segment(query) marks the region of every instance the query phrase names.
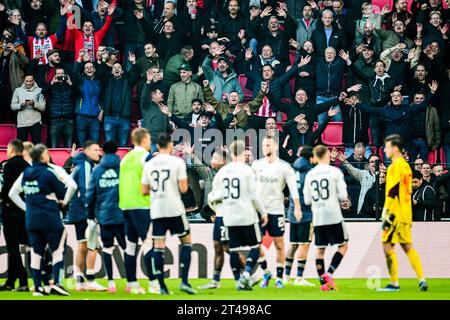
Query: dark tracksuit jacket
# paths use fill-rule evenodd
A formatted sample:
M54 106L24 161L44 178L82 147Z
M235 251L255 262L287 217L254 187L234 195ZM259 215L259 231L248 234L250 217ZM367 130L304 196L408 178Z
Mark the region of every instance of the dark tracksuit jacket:
M303 190L304 187L306 174L313 168L308 159L301 157L294 162L293 167L296 173L297 179L298 193L299 191L301 209L302 213L302 217L300 221L300 224L304 223L308 223L312 221L312 213L311 206L306 205L304 201ZM288 218L290 223L298 223L295 217L294 212L294 203L292 198L290 195L289 200Z
M122 211L119 207L119 185L120 157L115 154L105 154L98 165L94 169L92 173L88 188L86 192L86 207L89 220L96 218L100 225L118 225L123 223L123 215Z
M94 164L87 156L84 152L79 154L73 158L73 164L75 167L72 173L72 177L78 186L78 190L73 197L70 203L69 210L66 218L68 223L77 223L83 221L87 219L87 213L85 209L86 205L86 190L87 190Z
M327 126L331 118L327 115L326 120L321 124L319 126L315 131L309 130L303 134L298 131L295 120L290 120L286 122L283 126L284 133L290 135L286 149L287 150L291 149L295 154L299 147L305 145L313 146L316 140L320 138L321 134L323 133ZM310 128L313 124L309 124Z
M358 104L357 107L367 114L378 116L385 122L385 135L398 134L406 141L410 135L411 125L414 116L427 108L434 96L431 92L421 104L412 104L408 105L402 104L398 106L389 105L379 108L373 107L363 104Z
M64 229L61 217L59 205L55 200L48 199L47 196L54 193L58 199L63 199L66 191L64 184L59 181L52 168L45 164L34 162L32 166L28 167L24 172L22 182L22 186L25 195L26 211L26 225L27 231L58 231Z
M412 199L417 201L417 204L412 206L413 210L413 221L431 221L440 220L436 214L438 211L438 203L435 190L427 181L423 181L421 186L417 190L413 190L413 194Z

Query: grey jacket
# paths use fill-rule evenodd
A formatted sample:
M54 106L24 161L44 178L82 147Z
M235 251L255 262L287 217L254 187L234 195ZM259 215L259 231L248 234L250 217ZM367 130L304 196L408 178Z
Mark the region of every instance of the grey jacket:
M352 166L346 159L342 164L347 170L353 178L360 182L361 188L359 196L357 209L357 213L360 214L363 206L366 193L371 188L375 181L375 175L372 175L369 170L362 170L358 169Z
M155 143L157 138L161 133L166 132L170 132L171 129L167 115L161 112L157 104L152 101L150 95L150 91L151 85L145 84L142 92L141 99L141 103L143 123L143 127L147 129L151 136L153 142Z
M41 93L42 89L38 87L38 86L35 82L34 85L29 89L26 88L24 83L20 88L15 89L11 102L11 109L14 111L18 111L17 118L17 127L29 127L41 122L42 118L41 114L45 109L46 104L44 95ZM22 107L22 103L26 100L34 100L34 107L27 105L26 107Z

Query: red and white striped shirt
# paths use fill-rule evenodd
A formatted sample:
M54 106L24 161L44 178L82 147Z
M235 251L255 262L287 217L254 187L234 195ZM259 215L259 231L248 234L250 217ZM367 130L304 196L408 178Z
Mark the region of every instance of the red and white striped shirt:
M276 117L277 114L278 113L273 111L271 104L266 95L263 100L263 104L262 105L255 114L256 116L263 117Z

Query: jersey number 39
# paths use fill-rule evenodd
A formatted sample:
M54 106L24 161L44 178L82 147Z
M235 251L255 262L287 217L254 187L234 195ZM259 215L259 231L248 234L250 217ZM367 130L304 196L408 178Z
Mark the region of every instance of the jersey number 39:
M224 199L227 199L231 197L233 199L238 199L240 196L240 180L237 178L230 179L226 178L223 180L224 186L225 190L226 188L226 193L224 197Z

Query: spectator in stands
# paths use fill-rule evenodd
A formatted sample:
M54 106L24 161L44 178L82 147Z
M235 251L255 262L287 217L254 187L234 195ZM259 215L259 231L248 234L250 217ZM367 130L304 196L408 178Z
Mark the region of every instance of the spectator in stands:
M0 94L5 100L10 101L12 97L12 93L23 84L24 76L24 68L29 63L29 59L27 58L23 44L19 41L16 38L14 30L8 28L3 30L0 45ZM0 117L1 123L9 122L13 122L12 114L6 110L2 110Z
M370 115L376 115L381 117L385 123L386 127L384 132L386 136L392 134L398 134L408 141L410 134L410 129L415 115L426 109L431 101L438 87L437 81L433 81L432 85L430 85L430 92L422 103L418 104L403 104L401 92L397 90L393 91L391 95L391 104L381 107L375 107L362 104L355 104L358 108Z
M55 75L56 68L62 66L60 53L58 49L51 49L46 54L48 63L45 65L38 65L38 60L35 59L30 62L29 68L35 76L36 82L40 87L44 87L50 83Z
M418 26L419 31L418 32L423 30L422 36L425 43L437 42L441 48L445 48L445 42L447 42L448 38L447 34L448 30L448 25L442 25L441 12L437 11L432 11L429 15L429 23L425 24L425 26L419 25Z
M153 34L152 21L152 15L148 8L146 8L144 0L125 1L123 8L124 9L123 16L122 38L124 45L124 55L127 56L130 52L136 54L137 56L141 56L144 50L144 43L152 39ZM131 63L126 62L125 69L128 71L131 67Z
M96 10L90 14L90 19L92 20L93 24L95 30L99 30L103 27L106 22L107 15L107 11L109 6L108 2L104 0L99 0L97 3ZM112 23L102 42L105 46L110 47L114 47L116 40L117 33L116 31L115 22L122 18L124 12L121 8L117 7L112 15ZM129 27L128 21L124 21L124 29ZM135 35L138 29L134 29ZM124 2L123 6L127 5Z
M442 164L435 164L432 170L435 178L432 182L432 186L436 192L437 197L439 205L437 209L441 214L441 218L448 218L448 212L447 212L449 196L448 189L449 191L450 172L444 173L444 168Z
M249 117L241 106L243 105L239 103L239 96L238 92L234 91L230 92L227 97L226 101L219 100L214 97L208 80L203 80L203 92L205 100L208 103L219 113L226 124L227 122L226 117L232 115L236 120L235 125L241 128L246 128L247 126ZM267 90L267 83L263 83L260 90L259 94L255 98L255 99L247 103L247 105L251 114L259 109L264 98ZM229 127L225 125L225 128Z
M27 272L23 265L20 250L20 244L24 245L28 245L28 239L25 227L25 217L24 212L15 205L8 196L10 190L17 179L29 165L23 158L23 145L21 140L13 140L9 142L7 149L7 157L8 159L3 168L3 182L1 192L2 205L3 231L8 255L7 260L8 269L6 282L0 286L0 291L13 291L15 288L15 283L18 278L19 286L15 291L29 291L28 286Z
M325 51L324 57L318 58L315 71L316 71L316 102L319 104L337 98L342 89L342 82L344 73L346 70L346 63L342 59L336 58L336 52L334 48L328 47ZM331 121L342 121L342 114L339 107L335 107L338 111L337 115ZM324 119L324 113L318 115L318 121L320 125Z
M361 209L361 213L362 217L369 218L378 218L381 216L381 212L385 201L385 197L386 191L385 192L386 184L386 170L380 170L379 179L378 189L375 182L370 189L366 192L362 210ZM377 207L376 205L378 201L378 213L377 211Z
M238 78L238 76L235 72L230 66L230 62L226 56L220 55L217 60L217 67L214 72L213 68L211 64L212 57L208 56L205 59L202 65L202 67L205 77L210 83L214 88L214 99L221 101L226 101L230 92L237 92L241 101L243 100L244 94L241 87Z
M126 147L128 144L129 131L132 112L132 88L137 84L137 79L134 72L124 72L122 65L120 63L116 62L113 66L111 74L106 73L104 78L104 106L103 110L105 138L108 141L117 141L120 148L121 147ZM136 63L136 58L134 54L129 54L128 59L132 65Z
M367 165L369 161L368 158L369 158L371 154L371 150L369 146L361 142L359 142L355 144L353 148L345 148L345 156L350 163L354 166L359 169L365 169L366 163Z
M317 28L318 22L317 16L319 11L315 2L309 2L304 5L302 12L302 16L296 20L296 40L300 47L303 47L305 41L310 40L313 31ZM292 14L292 11L289 11L288 16Z
M408 5L406 0L394 0L394 8L389 12L387 11L389 6L390 5L386 5L381 9L382 23L386 30L393 29L395 28L395 22L400 21L408 28L408 32L412 37L414 34L416 22L416 16L408 12Z
M75 61L77 61L81 51L83 52L85 57L90 61L94 61L97 53L98 48L102 42L110 27L112 22L112 17L111 17L115 10L116 6L116 0L113 0L108 7L107 11L108 15L103 26L99 31L95 31L94 27L93 22L89 20L85 20L80 31L77 28L69 29L74 40L75 48ZM67 19L72 19L72 13L68 11L67 15Z
M370 153L368 131L369 123L369 119L367 115L363 112L355 107L355 103L361 101L359 97L359 93L351 92L344 100L340 102L340 106L343 118L343 135L342 139L345 147L346 147L345 152L346 156L350 156L350 155L353 150L353 146L358 143L362 143L363 145L367 145L366 150L367 157Z
M177 5L176 6L177 1L168 0L164 2L164 7L163 14L159 18L155 14L154 21L154 31L157 35L162 33L165 23L168 21L172 23L175 30L180 30L184 29L182 23L176 13ZM143 0L134 0L140 3L143 3Z
M50 124L48 132L50 139L50 148L56 148L60 147L60 140L62 137L63 147L70 148L73 142L74 124L74 116L75 110L74 106L75 96L75 89L69 75L66 75L64 68L58 67L52 80L43 90L42 93L47 97L48 111L50 120Z
M164 70L164 80L169 86L181 80L180 75L180 67L184 64L188 64L192 59L194 55L194 51L191 45L185 45L181 50L180 54L175 55L170 58L166 64ZM199 76L195 75L192 78L193 81L197 81Z
M361 188L358 201L357 212L358 215L362 214L362 209L365 197L366 194L375 182L376 175L375 174L375 161L380 159L377 155L371 155L369 158L369 164L368 169L361 170L354 167L347 159L343 153L339 152L337 158L341 161L342 165L360 184ZM380 163L380 171L382 166Z
M368 2L364 2L362 5L361 10L362 15L360 19L356 21L355 36L354 44L358 45L362 43L364 44L371 45L375 50L378 55L381 53L381 43L380 39L373 34L375 26L379 28L380 26L380 22L377 15L374 13L372 4Z
M33 75L26 75L24 79L23 85L15 90L11 102L11 109L14 111L18 111L17 116L17 138L23 141L28 140L28 135L31 135L31 141L36 144L41 142L42 118L42 112L44 112L46 104L44 95L42 93L42 89L35 83Z
M239 0L230 0L228 3L228 14L221 16L218 20L217 30L219 39L224 39L226 43L227 48L232 54L236 53L241 41L238 36L240 30L245 30L245 20L240 11ZM257 20L255 23L258 24Z
M141 103L142 117L143 121L142 126L147 129L152 137L158 137L160 133L167 132L171 132L171 128L167 115L160 111L160 105L164 100L164 95L160 89L156 87L151 87L152 77L150 71L147 74L147 81L142 90ZM152 141L151 150L152 154L157 151L157 147L156 142L154 144ZM151 140L155 142L155 139Z
M182 47L181 32L175 29L174 25L172 21L168 21L164 23L163 32L157 35L156 39L159 49L162 58L164 63L167 63L170 58L178 53Z
M315 49L316 55L318 57L323 57L325 54L325 50L330 47L334 48L336 53L343 49L347 51L347 40L344 31L339 28L333 21L333 13L330 9L325 9L322 13L321 19L322 23L319 23L317 27L313 32L311 36L311 40Z
M303 42L303 47L298 50L298 43L295 41L291 41L291 46L297 49L297 53L301 58L311 57L311 61L307 64L300 67L296 75L295 79L295 83L294 92L301 88L306 92L308 96L312 97L316 97L316 75L315 71L316 59L314 53L313 55L314 50L312 42L309 39Z
M306 145L311 146L315 144L317 140L325 130L331 118L337 114L338 110L329 109L327 113L327 117L319 126L315 131L309 130L310 125L306 119L304 115L299 115L293 119L286 122L283 126L283 130L287 135L285 139L283 144L283 148L286 149L291 156L297 153L299 147Z
M413 221L433 221L440 220L440 217L436 213L436 208L438 207L438 203L435 191L433 187L423 178L423 174L417 171L413 171L413 176L412 182L413 190L412 200L413 206Z
M416 93L424 93L425 95L429 93L429 86L430 82L428 78L428 73L424 64L420 63L415 67L415 68L413 76L413 79L408 79L408 91L410 99L411 100L413 100Z
M187 0L185 8L179 8L179 12L183 26L186 31L186 39L187 43L193 44L195 52L200 52L203 36L204 28L207 23L207 16L204 9L198 5L197 0ZM197 56L200 57L200 55Z
M348 13L346 8L344 8L344 1L342 0L333 0L332 7L333 9L334 21L339 27L347 36L348 43L353 41L354 26L354 22L352 20L348 19Z
M192 70L191 66L187 63L180 66L180 75L181 81L174 84L170 87L169 94L167 102L169 108L171 112L178 116L183 117L187 116L191 109L191 104L193 99L199 99L203 101L204 98L202 89L200 85L192 81Z
M82 48L78 54L77 61L74 66L73 77L73 83L78 91L75 110L76 116L76 127L78 143L83 145L86 140L98 141L100 134L100 122L102 119L102 108L101 110L102 101L101 92L102 88L100 78L105 72L99 68L102 68L102 64L94 66L94 63L89 60L89 56L85 54L85 52ZM83 66L83 61L85 62Z
M411 138L409 141L409 146L407 147L409 155L413 160L420 156L425 162L428 158L429 150L434 151L439 147L441 138L440 123L438 112L436 108L430 104L426 109L419 113L413 118L413 122L411 128ZM421 104L425 99L425 93L419 92L414 95L414 104Z
M382 42L383 50L391 48L395 46L399 43L404 43L408 49L412 48L414 46L414 42L409 38L405 34L406 27L404 22L400 20L396 20L393 25L393 29L386 29L386 30L378 28L379 29L375 29L375 33L381 38ZM399 0L404 1L406 0Z
M414 170L421 172L423 163L424 163L424 160L420 158L416 158L414 161Z
M423 180L424 180L429 183L431 183L433 179L431 165L429 162L425 161L424 161L421 168L420 172L422 175Z

